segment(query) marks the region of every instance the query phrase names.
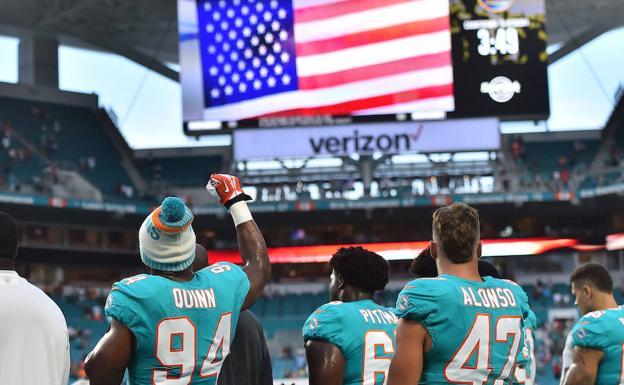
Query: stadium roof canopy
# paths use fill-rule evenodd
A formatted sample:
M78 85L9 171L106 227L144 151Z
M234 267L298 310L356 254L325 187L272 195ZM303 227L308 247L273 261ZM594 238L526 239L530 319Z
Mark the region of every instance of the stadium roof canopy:
M164 64L178 62L177 18L176 14L177 4L175 0L0 0L0 34L22 36L34 33L43 36L57 36L61 44L98 48L119 54L174 80L178 80L178 73ZM558 60L601 34L624 24L624 13L622 9L622 0L546 0L547 9L549 44L560 44L560 48L551 56L550 62Z

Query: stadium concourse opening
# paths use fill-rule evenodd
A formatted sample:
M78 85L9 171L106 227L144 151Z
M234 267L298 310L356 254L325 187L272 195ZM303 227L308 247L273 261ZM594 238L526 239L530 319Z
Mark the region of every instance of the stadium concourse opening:
M624 123L622 32L624 6L620 0L290 0L126 0L122 1L4 2L0 3L0 303L0 369L2 385L200 384L325 385L501 384L564 385L621 383L624 306ZM38 370L21 370L34 359Z

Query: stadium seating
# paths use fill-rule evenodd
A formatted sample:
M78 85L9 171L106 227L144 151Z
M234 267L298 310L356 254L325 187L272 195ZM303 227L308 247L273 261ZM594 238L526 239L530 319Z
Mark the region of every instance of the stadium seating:
M587 140L583 141L564 141L542 142L524 142L524 165L532 175L534 177L539 175L544 181L552 180L555 172L559 172L563 169L568 169L571 173L577 167L581 165L588 167L593 160L600 146L601 141L595 140ZM565 159L565 163L562 165L559 160ZM584 146L583 150L579 149Z
M36 102L0 97L0 121L8 121L16 132L45 157L65 168L70 168L79 172L106 195L115 195L120 184L133 185L121 163L121 155L116 151L112 140L97 119L94 112L85 107L76 107ZM27 168L16 169L15 173L20 175L20 178L30 179L34 176L40 175L42 159L39 159ZM33 158L38 155L33 152Z
M165 182L168 186L183 187L193 187L202 186L209 178L210 173L217 170L221 170L222 160L221 156L194 156L190 157L162 158L142 159L136 161L137 167L143 177L148 181L154 183Z
M56 294L50 294L50 296L57 304L65 316L70 332L70 353L72 368L78 368L86 356L95 346L101 337L105 334L109 327L109 323L103 315L103 308L104 304L101 299L99 300L80 298L76 296L64 296ZM94 319L90 316L92 314L94 306L98 306L102 312L102 318L98 320ZM70 383L77 378L70 377Z

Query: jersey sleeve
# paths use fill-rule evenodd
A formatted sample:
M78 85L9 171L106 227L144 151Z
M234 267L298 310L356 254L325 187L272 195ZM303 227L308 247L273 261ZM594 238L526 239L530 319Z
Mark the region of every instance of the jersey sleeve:
M529 312L525 327L530 329L535 330L537 329L537 318L535 313L530 309L529 308Z
M528 327L530 320L530 315L532 312L529 305L528 297L523 289L513 281L508 281L512 285L515 290L516 296L519 302L519 307L522 314L523 323L523 327Z
M248 277L241 267L235 264L227 262L220 262L204 269L201 271L207 271L217 279L220 279L226 281L228 286L233 288L235 306L239 309L241 308L246 298L250 288L250 282Z
M530 354L526 339L526 329L531 327L531 314L534 315L529 306L528 297L523 289L518 285L515 282L509 281L515 290L518 301L522 319L522 331L519 351L517 355L517 365L524 367L530 363Z
M110 317L120 322L132 331L134 331L138 318L134 310L137 308L135 301L123 288L123 283L119 282L114 284L107 299L105 307L105 312L106 316Z
M409 282L399 294L395 310L398 317L418 322L424 326L427 327L431 321L431 317L438 307L437 300L436 290L432 290L430 283L425 279L420 279Z
M607 318L603 316L598 311L587 315L580 319L574 327L571 333L572 333L573 345L586 348L599 349L605 349L609 344L609 326L603 323L608 322Z
M304 343L311 340L328 342L333 344L340 348L344 355L346 348L344 338L344 329L342 325L342 319L340 315L337 303L329 303L322 306L312 313L303 326L303 333Z

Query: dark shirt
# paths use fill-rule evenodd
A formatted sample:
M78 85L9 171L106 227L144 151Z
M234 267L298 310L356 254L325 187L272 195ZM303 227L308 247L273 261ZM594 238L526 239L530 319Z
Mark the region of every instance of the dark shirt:
M271 362L263 331L258 321L251 311L247 310L240 313L234 339L232 344L230 353L224 362L218 378L218 385L273 385Z

